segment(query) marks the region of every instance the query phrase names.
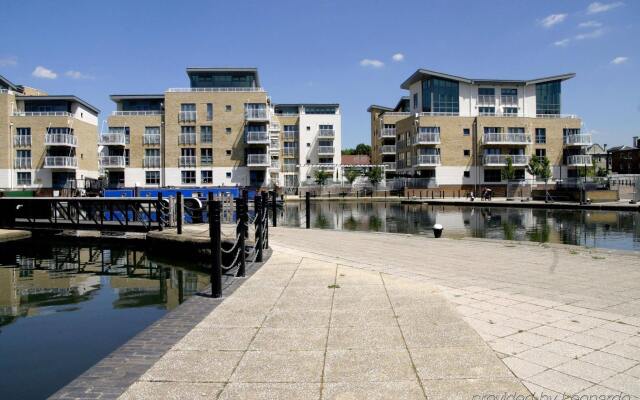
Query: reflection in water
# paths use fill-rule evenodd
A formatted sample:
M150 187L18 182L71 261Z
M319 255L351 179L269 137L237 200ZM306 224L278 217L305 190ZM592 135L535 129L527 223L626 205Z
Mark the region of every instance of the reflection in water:
M122 247L78 247L29 241L24 245L0 246L0 375L12 376L12 380L0 380L0 398L45 398L60 388L170 310L208 284L208 274L158 263L148 259L143 251Z
M312 227L326 229L375 231L432 235L431 227L437 222L445 227L445 236L452 237L468 236L485 238L558 243L631 250L640 250L640 213L634 212L528 209L523 208L438 206L420 205L403 205L396 203L313 202L311 213ZM281 216L287 226L304 226L305 211L303 203L286 203Z

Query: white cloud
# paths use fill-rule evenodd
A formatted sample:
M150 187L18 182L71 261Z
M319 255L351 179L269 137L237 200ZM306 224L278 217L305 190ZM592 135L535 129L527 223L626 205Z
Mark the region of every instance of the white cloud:
M602 27L602 23L601 23L597 21L585 21L587 22L583 22L578 25L579 28L598 28Z
M4 57L0 57L0 66L3 67L16 66L17 64L17 57L15 56L8 56Z
M547 28L551 28L551 27L560 23L564 21L568 15L569 14L563 13L561 14L552 14L546 17L540 21L540 23L543 27Z
M37 78L50 79L56 79L58 75L53 71L42 66L37 66L32 73L33 76Z
M571 39L567 38L561 40L559 40L555 42L554 41L554 45L560 47L564 47L568 45Z
M613 64L617 65L625 63L628 61L628 57L620 56L619 57L615 57L611 62L611 64Z
M404 60L405 57L404 54L400 53L396 53L392 56L392 60L396 62L400 62Z
M65 72L65 76L69 77L70 78L79 80L82 79L93 79L94 77L90 75L84 74L78 71L70 70Z
M596 2L592 2L587 8L587 14L594 14L608 11L621 6L625 3L621 2L604 3Z
M598 38L604 34L604 30L602 29L597 29L595 30L587 33L581 34L576 35L575 38L577 40L581 40Z
M385 65L382 61L374 59L362 59L359 64L363 67L381 68Z

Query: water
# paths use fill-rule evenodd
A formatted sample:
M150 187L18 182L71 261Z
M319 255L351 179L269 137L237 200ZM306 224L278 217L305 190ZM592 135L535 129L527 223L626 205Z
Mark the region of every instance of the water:
M475 207L423 205L405 205L393 203L311 202L311 228L420 234L433 236L431 228L436 223L444 225L444 237L471 237L557 243L616 249L640 251L640 213L635 212L570 210L552 210L473 206ZM305 216L304 203L286 203L281 218L286 226L304 226Z
M79 247L29 241L23 244L13 244L0 247L0 377L0 399L41 399L49 396L175 307L185 299L208 284L208 275L202 271L195 271L152 261L141 250L112 246L103 249L96 247Z

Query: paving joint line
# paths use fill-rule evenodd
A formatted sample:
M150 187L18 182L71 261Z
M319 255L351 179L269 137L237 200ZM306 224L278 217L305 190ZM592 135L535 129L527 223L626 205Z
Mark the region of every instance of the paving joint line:
M324 395L324 389L325 381L324 383L326 364L327 356L329 339L331 330L331 323L333 315L333 308L337 286L337 279L339 264L335 265L334 279L331 298L331 304L329 314L329 318L324 352L323 357L323 363L320 382L320 400L322 400Z

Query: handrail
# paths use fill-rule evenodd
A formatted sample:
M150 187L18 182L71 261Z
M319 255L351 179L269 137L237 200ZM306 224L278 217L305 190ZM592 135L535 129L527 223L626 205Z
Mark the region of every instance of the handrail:
M14 145L19 147L20 146L30 146L32 142L32 138L31 135L15 135L14 138Z
M566 135L563 139L564 144L567 145L591 145L592 143L592 135L590 134L569 134L571 135Z
M395 153L396 151L396 146L394 145L384 145L382 146L381 147L381 153Z
M195 145L197 140L197 136L195 132L191 133L181 133L179 136L179 144L182 145Z
M72 114L68 112L59 111L43 112L24 112L18 111L12 113L12 116L17 117L25 117L52 116L61 116L68 117L72 116Z
M73 168L77 167L77 157L61 156L45 156L44 167L71 167Z
M105 132L100 134L99 144L106 145L126 145L126 135L122 133L110 132Z
M245 131L246 142L249 143L262 143L267 144L270 142L270 138L268 133L265 129L265 131Z
M170 88L165 91L168 92L181 93L184 92L264 92L265 90L260 87L203 87L201 88Z
M440 165L440 155L417 155L415 159L415 163L413 164L424 165Z
M180 168L181 167L194 167L196 164L196 156L180 156L179 161Z
M247 165L261 165L259 166L266 165L270 165L270 163L267 154L248 154L247 157Z
M123 167L126 165L126 161L124 156L101 156L99 159L100 166L105 167Z
M319 129L318 132L318 137L334 137L335 135L335 130L333 129Z
M336 151L335 150L334 146L318 146L317 154L332 154Z
M590 155L570 155L567 159L567 164L570 165L591 165L592 163L592 156Z
M197 111L180 111L178 114L178 118L179 122L193 122L197 120Z
M77 137L71 134L45 134L45 145L66 145L77 146Z
M143 144L146 145L151 145L160 144L161 142L161 135L159 134L143 134Z
M159 168L161 164L161 157L159 156L144 156L143 161L143 168Z
M420 132L416 135L416 139L414 143L415 145L424 144L439 144L440 142L440 133L434 132Z
M31 168L32 164L32 160L31 157L18 157L14 159L14 167L17 169L27 169Z
M524 165L528 164L530 157L526 155L513 155L503 154L499 155L495 154L487 154L483 156L483 165L507 165L507 159L511 159L513 165Z
M484 144L495 143L505 143L526 144L531 142L530 136L525 133L484 133Z
M111 115L114 116L147 116L162 115L164 111L158 110L148 110L144 111L113 111Z

